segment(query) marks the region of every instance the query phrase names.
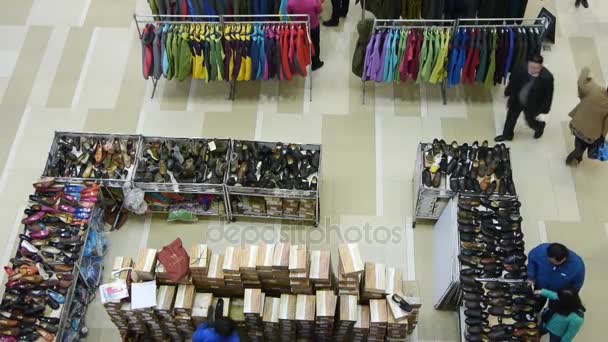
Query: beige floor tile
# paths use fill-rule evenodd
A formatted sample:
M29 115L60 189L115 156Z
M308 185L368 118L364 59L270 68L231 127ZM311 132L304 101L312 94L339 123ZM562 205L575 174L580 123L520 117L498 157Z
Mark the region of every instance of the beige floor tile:
M2 4L3 10L0 14L0 22L4 25L23 25L26 21L33 4L33 0L26 0L17 2L13 2L9 0L3 0L1 4Z
M28 25L55 25L78 26L83 26L91 0L86 0L82 1L78 0L62 0L51 2L40 0L34 0L27 22ZM63 10L59 11L53 10L57 8L62 8Z

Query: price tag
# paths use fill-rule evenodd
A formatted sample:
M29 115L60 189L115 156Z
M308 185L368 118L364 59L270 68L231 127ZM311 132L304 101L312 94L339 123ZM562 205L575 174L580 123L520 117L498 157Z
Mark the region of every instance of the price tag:
M211 152L215 151L216 150L216 146L214 141L212 141L208 143L209 148Z

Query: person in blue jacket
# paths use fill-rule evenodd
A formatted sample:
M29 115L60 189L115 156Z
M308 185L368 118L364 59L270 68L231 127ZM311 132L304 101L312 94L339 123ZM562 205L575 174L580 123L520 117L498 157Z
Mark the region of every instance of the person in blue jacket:
M239 342L240 339L234 327L234 324L231 319L223 316L223 300L221 297L215 307L215 316L213 313L213 307L210 305L208 312L208 317L212 318L209 323L205 323L199 326L192 337L192 342Z
M568 288L574 288L579 292L583 285L585 276L585 266L581 257L560 243L545 243L539 245L530 251L528 257L528 280L535 289L546 289L555 292ZM545 305L547 301L546 297L541 297L537 299L536 309L539 313ZM549 308L551 309L553 301L549 301Z

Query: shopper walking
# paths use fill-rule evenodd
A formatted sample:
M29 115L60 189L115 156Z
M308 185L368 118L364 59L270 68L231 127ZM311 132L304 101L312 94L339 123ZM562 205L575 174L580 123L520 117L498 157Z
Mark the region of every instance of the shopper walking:
M533 285L535 289L544 289L556 292L569 288L573 288L579 292L583 285L585 276L585 266L581 257L560 243L544 243L539 245L530 251L528 257L528 281ZM539 313L548 301L545 297L539 297L536 308ZM550 309L554 305L550 301L549 305Z
M584 8L588 8L589 6L588 0L576 0L575 3L575 7L579 8L581 4L582 4Z
M528 60L527 69L523 68L515 71L511 74L508 85L505 90L505 95L508 99L507 109L508 107L507 117L504 126L503 133L495 138L495 142L509 141L513 139L514 135L514 129L518 118L523 110L527 125L535 131L534 138L537 139L543 135L546 123L539 120L539 115L549 113L552 103L554 84L554 80L553 76L549 70L543 66L543 56L537 55Z
M570 129L575 138L575 145L574 149L567 157L566 162L568 165L577 166L582 160L584 152L594 143L601 139L602 140L608 132L608 124L606 120L608 116L608 90L595 83L590 76L590 71L588 67L584 67L578 79L578 90L580 101L578 105L571 111L569 115L572 119L570 123Z
M582 303L577 290L573 288L569 288L556 292L545 289L535 291L536 295L541 296L554 302L552 310L547 309L542 313L541 333L550 335L550 342L571 342L582 326L584 321L584 313L586 310Z
M324 62L320 60L320 15L322 11L321 0L289 0L288 2L287 9L289 14L297 14L308 15L310 19L310 34L313 45L312 70L316 70L320 68L324 65Z
M340 17L346 18L349 8L349 0L332 0L332 15L330 20L324 21L322 25L329 27L333 27L338 26Z

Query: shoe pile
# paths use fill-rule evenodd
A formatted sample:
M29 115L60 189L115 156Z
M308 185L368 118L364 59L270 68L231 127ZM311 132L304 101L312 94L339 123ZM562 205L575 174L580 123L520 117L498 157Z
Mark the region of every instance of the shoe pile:
M481 145L476 141L469 146L467 143L460 145L455 141L449 145L443 140L435 139L432 144L423 145L423 157L422 184L427 187L438 188L449 188L453 191L462 193L485 194L490 195L497 194L501 196L509 195L515 196L516 192L512 177L509 150L503 143L490 147L487 141L483 141Z
M94 136L66 136L56 136L56 149L50 153L44 176L57 177L112 179L124 180L128 178L129 171L135 159L138 142L137 138L115 137L110 135Z
M504 278L510 280L523 280L527 277L526 259L524 248L523 234L521 228L522 219L519 212L520 202L516 200L499 200L493 201L483 197L470 197L460 196L458 203L458 226L460 241L460 251L459 260L462 266L470 267L478 278Z
M211 140L201 139L163 139L149 138L144 141L142 149L138 157L137 171L135 177L135 182L174 183L198 183L221 184L228 166L227 155L229 140L215 139Z
M464 300L467 329L466 334L467 341L502 341L506 340L535 341L539 333L535 324L534 297L532 289L524 282L527 276L526 256L524 250L523 234L521 228L522 219L519 212L520 202L516 200L491 200L485 197L472 197L460 196L458 203L458 228L460 240L460 254L458 258L461 264L460 281Z
M534 308L535 302L532 288L526 283L514 283L488 282L484 284L472 280L463 286L464 294L464 311L466 328L465 333L466 341L538 341L540 335L537 323L537 316ZM461 276L468 277L465 271Z
M176 208L185 208L199 215L214 215L225 216L226 212L224 203L223 196L212 195L208 194L183 193L161 192L146 192L144 198L145 201L148 206L148 210L152 212L158 212L167 213Z
M35 341L41 338L49 341L53 340L58 332L59 317L67 312L62 312L66 297L75 280L73 270L81 255L89 220L99 194L99 185L58 184L51 180L43 180L34 184L35 194L29 197L30 205L25 211L26 218L21 221L25 226L24 233L20 235L19 247L14 258L10 259L12 266L3 267L8 277L5 294L0 304L0 339L30 341Z
M277 143L278 144L249 141L241 141L235 140L230 158L230 166L227 186L237 186L263 188L274 188L290 190L317 190L317 178L320 162L320 153L319 149L308 148L302 145Z

